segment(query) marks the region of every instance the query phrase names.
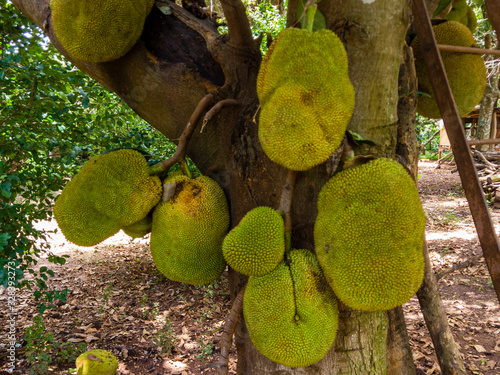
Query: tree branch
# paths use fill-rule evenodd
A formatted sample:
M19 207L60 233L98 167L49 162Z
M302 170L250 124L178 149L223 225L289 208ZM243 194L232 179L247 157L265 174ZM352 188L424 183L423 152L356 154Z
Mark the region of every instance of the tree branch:
M227 375L228 373L229 352L232 345L233 340L232 340L239 317L242 313L243 307L243 298L246 286L240 290L234 301L229 315L225 324L221 339L221 354L218 363L215 367L217 367L217 375Z
M152 167L151 172L153 174L157 174L166 171L176 163L184 159L187 147L197 125L203 113L214 100L214 96L212 94L208 94L201 99L191 116L184 130L179 138L177 149L172 157L162 162L156 164Z
M209 121L225 107L230 106L235 106L240 104L237 100L231 99L226 99L220 101L208 111L204 117L202 125L201 131L201 133Z
M245 47L251 46L254 47L255 43L252 35L250 25L246 13L245 5L239 0L220 0L227 22L229 39L232 46Z

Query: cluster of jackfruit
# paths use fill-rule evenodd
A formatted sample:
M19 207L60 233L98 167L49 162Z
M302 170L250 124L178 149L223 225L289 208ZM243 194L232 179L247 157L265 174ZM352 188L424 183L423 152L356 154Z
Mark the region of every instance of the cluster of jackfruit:
M424 269L423 244L426 219L415 183L403 167L395 161L387 158L380 158L358 166L341 171L330 179L321 190L318 199L318 213L314 230L314 237L317 256L325 276L337 297L345 304L353 309L368 311L389 310L405 303L415 294L423 281Z
M77 375L115 375L118 367L118 362L116 358L113 354L108 351L100 349L94 349L81 354L76 360L76 365Z
M466 0L455 0L450 11L448 13L445 18L450 21L455 21L459 22L463 24L473 33L474 33L477 27L477 20L476 16L472 7L468 5Z
M265 356L275 362L291 367L302 367L310 365L322 359L330 349L335 339L338 323L338 306L337 299L326 281L316 258L310 251L294 249L287 253L287 261L283 260L275 270L262 276L250 276L244 295L243 308L244 317L252 343Z
M178 174L173 174L164 181L164 190L170 194L164 194L163 200L154 208L150 245L153 260L158 270L170 280L197 285L211 282L218 278L224 270L226 264L222 252L222 243L229 226L229 210L224 192L216 182L208 177L204 176L193 178Z
M153 207L160 201L162 194L162 185L159 177L150 175L150 168L145 157L140 152L130 149L121 149L91 158L72 179L68 182L55 202L54 209L54 216L62 232L69 241L81 246L93 246L118 232L121 228L132 231L138 236L140 231L145 232L149 230L144 223Z
M114 60L126 54L136 43L139 39L143 29L145 20L152 8L155 0L51 0L50 5L52 16L52 24L56 35L62 45L73 58L89 62L102 62Z
M230 231L224 239L222 248L224 257L229 265L238 272L248 276L261 276L274 270L283 258L285 250L285 232L283 219L277 211L269 207L261 206L253 209L247 213L237 226Z
M322 30L314 32L293 28L289 28L282 31L273 42L260 68L257 83L257 92L261 106L258 133L260 142L265 153L273 161L289 169L301 171L309 169L323 162L340 146L354 107L354 90L348 76L348 64L346 52L340 39L330 30Z
M482 99L486 86L487 74L484 62L480 55L445 51L441 51L441 56L460 116L464 116L471 112ZM427 94L431 97L419 96L417 104L417 113L429 118L441 118L427 70L418 37L410 44L414 52L416 73L418 80L418 91ZM457 46L470 47L474 45L475 41L471 32L465 25L455 21L447 21L434 26L433 27L437 43Z

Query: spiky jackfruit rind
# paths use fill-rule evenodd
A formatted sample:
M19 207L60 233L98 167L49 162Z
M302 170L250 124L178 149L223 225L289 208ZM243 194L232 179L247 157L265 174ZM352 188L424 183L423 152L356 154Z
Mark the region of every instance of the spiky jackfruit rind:
M359 166L344 170L331 178L320 191L318 199L318 213L315 224L314 235L317 256L325 276L336 295L342 302L353 309L367 311L389 310L405 303L413 296L422 283L424 271L423 242L426 219L414 181L400 164L393 160L385 158L380 158Z
M159 176L149 176L149 167L145 158L141 153L131 149L123 149L98 156L90 160L84 165L87 178L88 195L94 204L96 210L115 221L122 227L133 224L147 216L153 207L160 201L162 194L162 185Z
M162 191L162 185L158 176L149 176L149 168L146 160L142 154L130 149L123 149L94 157L84 164L78 173L68 182L55 202L54 211L54 216L62 232L69 241L81 246L93 246L118 232L120 228L131 225L143 219L161 199Z
M136 238L140 238L151 232L152 226L152 212L141 220L128 226L121 228L123 231L125 233L131 237Z
M88 62L104 62L118 59L127 53L136 43L139 39L143 29L145 20L154 4L154 0L113 0L109 1L95 0L51 0L50 5L52 17L52 24L58 40L71 56L77 59Z
M216 280L221 274L225 268L226 263L222 253L222 243L229 226L229 213L225 194L219 185L209 177L203 176L193 179L180 175L174 175L165 179L164 184L176 183L175 192L169 200L160 202L155 208L153 214L153 225L151 235L150 248L154 262L158 270L166 277L171 280L195 285L206 284Z
M244 318L253 344L263 355L275 362L291 367L303 367L308 366L322 359L330 349L334 342L338 324L338 304L335 296L325 280L317 260L313 253L307 250L299 250L295 249L289 252L287 261L282 261L274 271L262 276L254 276L250 277L245 291L243 305Z
M224 257L229 265L238 272L248 276L261 276L274 270L283 258L285 249L285 232L283 219L279 212L269 207L261 206L253 209L246 214L237 226L230 231L224 239L222 248Z
M105 350L99 349L94 349L81 354L76 360L75 363L76 363L77 375L115 375L116 371L118 367L118 362L115 356L110 352Z
M441 51L441 56L460 116L464 116L470 113L482 99L486 86L486 68L483 60L480 55L445 51ZM418 91L428 94L432 97L420 96L417 102L417 112L424 117L436 119L441 118L441 114L437 105L426 67L418 38L415 38L411 44L414 52L416 73L418 80ZM464 25L455 21L447 21L433 26L437 44L471 47L475 44L475 40L470 30Z
M282 31L273 42L260 68L257 83L257 91L262 110L259 121L259 139L266 154L271 160L289 169L296 170L306 170L325 161L340 145L354 108L354 89L349 79L347 55L342 42L334 33L326 29L314 32L293 28L289 28Z

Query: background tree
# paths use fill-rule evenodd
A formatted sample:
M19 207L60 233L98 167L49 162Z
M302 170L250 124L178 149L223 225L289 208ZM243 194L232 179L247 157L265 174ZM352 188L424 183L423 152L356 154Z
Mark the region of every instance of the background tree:
M177 139L200 100L210 93L215 99L212 104L225 99L234 99L240 104L222 109L208 124L203 132L194 134L189 144L188 154L201 171L217 181L225 191L230 204L232 225L236 225L250 209L262 205L277 208L287 174L286 170L270 161L263 152L257 137L258 102L255 87L261 56L260 45L253 37L244 6L239 0L222 0L221 4L227 23L228 34L220 35L216 25L208 19L201 19L170 1L158 0L147 20L141 39L128 54L115 61L94 64L73 60L62 47L53 31L48 0L13 0L14 4L47 34L56 48L81 70L120 96L140 116L169 139ZM362 0L322 1L319 5L327 27L337 33L346 47L350 64L349 74L356 91L356 105L349 129L375 142L377 146L362 146L357 153L398 158L414 174L418 155L414 126L415 113L414 77L410 50L404 45L410 18L409 2L390 0L366 1ZM239 323L236 332L239 374L415 374L401 309L386 312L364 313L341 306L340 324L335 345L323 360L307 368L290 369L272 362L261 355L252 345L243 321ZM292 247L314 250L313 229L316 212L315 202L320 188L335 171L333 160L297 175L292 207ZM245 277L230 271L231 296L235 297L246 281ZM296 25L298 0L288 3L287 27ZM171 12L162 12L167 6Z

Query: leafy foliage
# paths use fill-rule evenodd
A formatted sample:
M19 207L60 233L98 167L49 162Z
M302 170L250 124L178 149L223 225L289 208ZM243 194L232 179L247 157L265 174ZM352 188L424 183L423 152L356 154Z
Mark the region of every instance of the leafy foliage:
M0 0L0 85L2 89L0 93L0 284L7 286L8 282L7 263L15 264L16 285L36 290L35 296L42 299L42 303L50 303L56 298L65 298L66 291L58 292L48 291L46 281L55 273L46 267L34 270L38 258L45 254L52 263L65 264L65 258L51 254L46 234L36 229L36 222L50 219L53 200L65 183L87 159L106 150L119 147L131 147L144 149L152 155L152 159L165 159L175 151L175 146L150 126L141 120L113 94L91 79L62 58L38 29L7 0ZM24 276L29 272L34 277L29 280Z

